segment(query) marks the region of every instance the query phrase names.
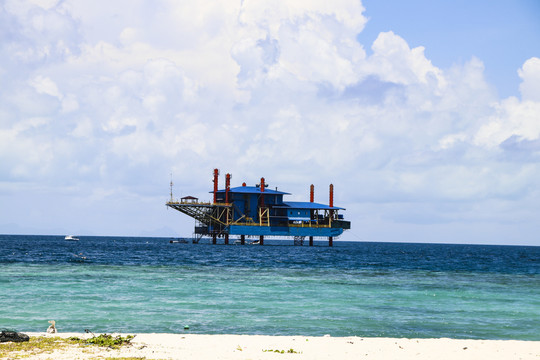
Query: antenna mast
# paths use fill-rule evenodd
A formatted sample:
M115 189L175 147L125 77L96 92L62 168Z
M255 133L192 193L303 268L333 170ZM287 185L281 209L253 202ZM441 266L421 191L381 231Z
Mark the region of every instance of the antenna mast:
M172 204L173 200L173 190L172 190L173 188L172 173L169 175L171 175L170 188L170 201Z

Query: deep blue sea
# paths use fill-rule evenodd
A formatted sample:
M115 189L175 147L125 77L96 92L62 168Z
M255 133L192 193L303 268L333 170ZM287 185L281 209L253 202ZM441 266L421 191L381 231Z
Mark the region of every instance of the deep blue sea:
M65 241L63 236L0 235L0 327L22 331L46 331L49 320L55 320L59 331L68 332L145 332L224 334L243 334L380 337L502 339L540 340L540 247L381 243L334 241L334 247L328 247L326 242L316 242L316 246L291 246L292 242L266 241L264 246L249 245L171 244L167 238L101 237L81 237L79 242Z

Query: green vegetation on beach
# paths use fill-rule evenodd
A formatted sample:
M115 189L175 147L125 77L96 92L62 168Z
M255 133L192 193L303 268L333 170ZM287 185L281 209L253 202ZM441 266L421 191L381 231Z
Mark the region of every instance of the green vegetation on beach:
M31 355L35 355L45 353L51 353L55 350L66 348L71 345L76 344L72 341L58 337L31 337L28 342L8 342L0 344L0 359L5 358L23 358Z
M292 349L286 350L281 350L273 349L261 350L264 352L270 352L283 354L288 353L293 354L297 354L298 352L291 348Z
M125 338L119 335L115 337L111 335L105 334L98 335L88 339L81 339L77 337L72 337L68 339L77 343L88 345L94 345L106 347L116 348L123 345L129 345L131 341L135 336L131 335L127 335Z
M103 334L87 339L82 339L75 337L68 338L54 337L45 337L41 336L35 337L30 337L30 340L26 342L8 342L0 344L0 359L8 358L11 359L22 359L27 357L45 353L50 354L55 351L67 349L74 346L93 345L101 347L106 347L116 349L122 346L130 344L130 341L136 336L128 335L126 337L118 336L114 337L107 334ZM135 357L130 357L126 358L110 358L118 360L139 360L145 358Z

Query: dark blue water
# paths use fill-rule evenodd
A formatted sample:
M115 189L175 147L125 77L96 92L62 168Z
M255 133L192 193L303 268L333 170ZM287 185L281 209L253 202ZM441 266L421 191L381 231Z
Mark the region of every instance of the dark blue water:
M69 242L58 236L0 236L0 327L31 331L45 331L48 320L55 319L60 330L80 332L87 328L97 332L184 332L184 326L189 325L189 332L214 334L323 335L341 336L430 337L540 340L540 247L335 242L332 249L324 241L313 247L284 246L284 242L265 240L265 246L247 245L171 244L165 238L81 237L79 242Z

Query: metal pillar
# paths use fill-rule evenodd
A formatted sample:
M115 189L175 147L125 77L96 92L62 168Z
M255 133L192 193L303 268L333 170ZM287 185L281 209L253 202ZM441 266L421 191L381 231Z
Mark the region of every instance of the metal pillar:
M228 245L229 243L229 234L225 234L225 245Z
M226 174L226 189L225 187L226 195L225 201L228 205L229 202L229 199L230 183L231 176L228 172L228 174Z
M329 239L329 247L333 247L333 237L331 236L327 239Z
M260 189L261 193L260 200L260 206L262 209L265 205L264 198L263 192L264 194L265 185L265 181L264 177L262 177L260 183Z
M333 196L334 188L333 184L330 184L329 189L329 208L330 206L331 210L329 210L329 221L328 225L331 226L333 219L334 215L333 204ZM332 237L329 237L329 245L332 246Z
M245 245L245 235L241 235L240 238L241 245Z
M219 171L216 167L216 169L214 169L214 177L213 181L214 185L213 198L213 203L215 204L217 201L218 182Z
M262 235L260 235L260 240L259 238L260 245L263 245L264 243L264 236Z
M313 203L314 201L314 186L315 185L311 184L310 189L310 202ZM309 236L309 246L313 246L313 236ZM318 215L315 211L315 215L314 215L312 210L312 215L311 217L315 216L317 220L317 224L318 222Z
M216 234L212 234L212 244L215 245L216 245L217 241L217 236Z

